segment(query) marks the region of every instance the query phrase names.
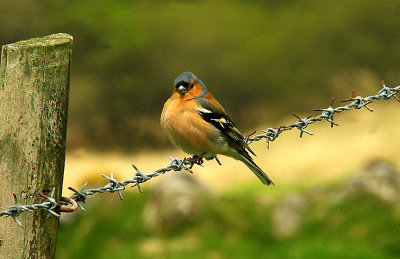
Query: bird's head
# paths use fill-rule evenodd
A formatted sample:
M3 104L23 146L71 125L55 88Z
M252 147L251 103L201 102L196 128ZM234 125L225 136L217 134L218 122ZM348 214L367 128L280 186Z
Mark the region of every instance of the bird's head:
M193 73L189 72L183 72L175 79L174 84L174 94L176 97L180 97L182 99L188 99L198 97L203 97L208 91L206 87L203 82L196 77Z

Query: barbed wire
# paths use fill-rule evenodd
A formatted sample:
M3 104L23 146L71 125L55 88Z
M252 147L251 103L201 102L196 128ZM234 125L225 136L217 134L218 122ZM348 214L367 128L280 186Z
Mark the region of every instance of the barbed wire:
M351 103L345 106L341 106L334 108L332 107L334 100L332 97L329 107L324 109L313 109L313 111L322 111L321 115L314 117L308 116L304 118L299 117L297 114L291 113L299 120L296 122L288 126L282 126L278 128L268 128L262 132L264 133L262 134L251 137L249 135L246 140L247 140L248 145L254 141L258 141L264 138L267 140L267 146L269 149L269 143L275 140L282 132L296 128L300 131L300 138L305 133L310 135L314 134L306 130L307 126L316 122L319 121L325 120L331 123L331 127L336 126L340 126L334 122L333 117L334 113L339 113L343 111L354 109L360 109L364 107L371 112L373 111L367 105L371 103L375 100L387 100L393 97L400 103L400 99L395 94L400 91L400 86L392 88L386 86L382 80L383 87L376 95L370 96L364 98L360 96L355 96L354 90L352 90L352 98L348 99L342 100L342 102L347 102L352 101Z
M46 200L40 204L24 205L18 205L16 195L14 194L15 205L11 206L6 210L0 212L0 216L12 217L19 226L24 227L17 218L23 212L42 209L48 211L47 218L51 215L59 217L62 212L74 212L78 207L83 211L86 209L79 203L85 203L87 196L98 193L111 192L109 193L117 192L121 201L123 198L121 191L125 190L125 186L132 184L131 187L137 187L140 192L142 192L141 184L153 178L170 171L178 171L185 170L193 174L191 168L196 164L202 166L203 159L195 157L180 159L170 157L170 162L166 167L158 169L151 173L147 174L142 173L135 165L132 165L136 172L134 176L127 180L119 181L115 179L111 171L110 176L102 174L100 175L110 181L105 186L98 188L85 190L88 183L87 181L79 190L69 187L67 188L75 193L70 198L62 197L59 201L55 201L54 196L55 190L54 187L49 197L42 193L38 193ZM371 103L375 100L387 100L392 97L400 102L399 98L395 94L400 91L400 85L393 88L388 87L382 82L383 88L375 95L366 97L356 96L354 90L352 92L352 98L341 101L346 102L352 101L347 106L332 107L334 101L333 97L328 108L322 109L312 109L315 111L321 111L321 114L315 117L309 116L302 118L296 114L292 113L298 120L294 123L288 126L281 126L278 128L267 128L262 134L251 137L255 132L246 137L245 140L248 144L265 138L267 142L267 146L269 149L269 143L277 139L282 132L294 129L299 129L301 138L304 133L311 135L314 134L306 130L307 126L318 121L326 120L333 126L338 124L334 121L333 117L335 113L339 113L346 110L366 108L367 110L372 111L367 105ZM214 157L219 164L217 157Z

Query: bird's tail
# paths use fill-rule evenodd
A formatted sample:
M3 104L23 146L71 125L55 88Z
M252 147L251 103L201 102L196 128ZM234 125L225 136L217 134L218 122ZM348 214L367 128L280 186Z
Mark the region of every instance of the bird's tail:
M272 181L254 162L248 153L244 150L243 151L245 152L240 152L236 153L239 155L235 158L243 162L259 179L267 186L271 185L276 186Z

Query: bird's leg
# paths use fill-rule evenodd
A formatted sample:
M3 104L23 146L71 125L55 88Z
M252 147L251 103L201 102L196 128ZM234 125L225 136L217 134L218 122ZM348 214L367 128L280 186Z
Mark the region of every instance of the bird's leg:
M208 158L205 159L210 160L211 160L215 159L219 165L222 165L217 156L216 154L215 156Z
M203 160L203 156L207 153L205 152L201 153L203 154L197 155L192 155L194 156L190 158L186 158L183 160L189 161L191 163L190 168L190 169L192 168L194 164L202 165L204 161Z

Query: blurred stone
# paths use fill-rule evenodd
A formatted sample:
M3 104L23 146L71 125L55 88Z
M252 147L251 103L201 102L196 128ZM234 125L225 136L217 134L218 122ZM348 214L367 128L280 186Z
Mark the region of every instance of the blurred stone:
M192 176L185 173L174 173L164 177L160 183L155 187L151 198L144 211L144 220L146 225L153 231L162 232L177 229L197 219L202 207L203 198L207 193L206 188L199 184Z
M400 195L400 174L396 169L394 165L386 161L379 160L372 161L358 172L356 177L349 183L348 188L348 192L366 192L376 196L386 202L395 203L399 201Z
M319 189L319 188L311 190L306 193L297 195L290 195L285 197L276 205L272 215L272 228L277 238L287 238L293 236L300 228L303 223L303 214L307 204L322 204L322 209L313 212L314 217L319 213L321 217L328 216L323 214L327 212L326 208L333 204L339 204L343 202L352 195L358 195L371 194L386 202L394 204L399 204L400 200L400 175L394 165L386 161L380 160L373 160L357 172L354 177L330 190L325 188Z
M302 216L306 203L306 199L300 195L296 195L292 194L284 198L275 208L272 215L272 225L273 231L278 238L287 238L292 236L298 231L301 226L302 222Z

